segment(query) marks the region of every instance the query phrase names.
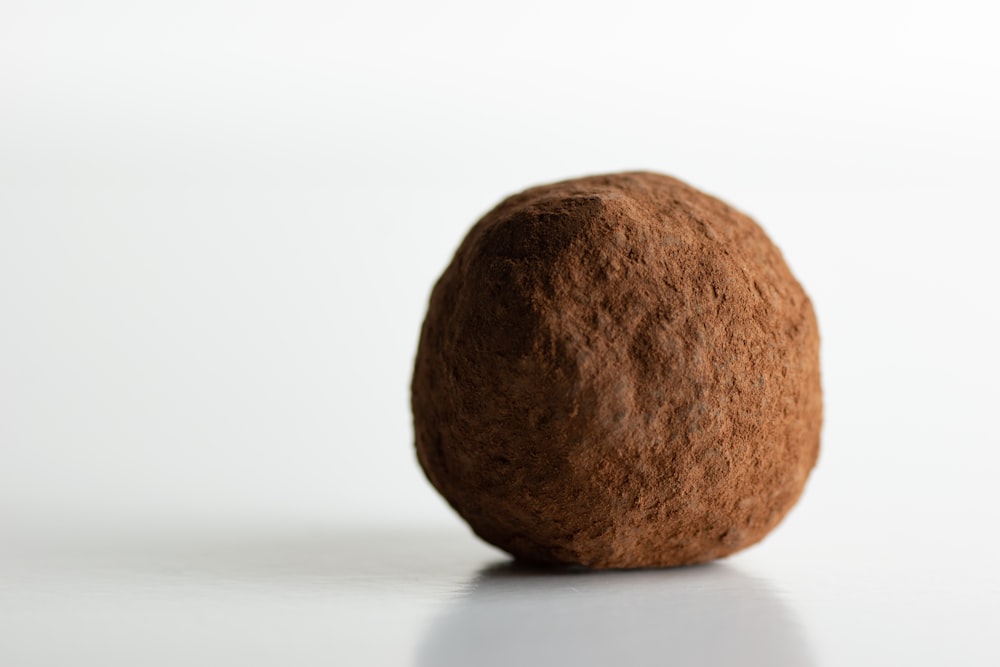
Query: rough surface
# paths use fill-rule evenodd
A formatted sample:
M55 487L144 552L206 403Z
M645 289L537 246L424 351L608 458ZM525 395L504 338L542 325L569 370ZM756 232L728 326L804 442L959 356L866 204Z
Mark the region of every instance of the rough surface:
M676 179L653 173L625 173L577 179L530 189L503 201L472 228L433 291L421 335L411 390L418 458L431 482L481 538L524 560L605 568L673 566L720 558L763 539L795 503L817 458L822 414L817 326L811 303L774 246L753 219Z

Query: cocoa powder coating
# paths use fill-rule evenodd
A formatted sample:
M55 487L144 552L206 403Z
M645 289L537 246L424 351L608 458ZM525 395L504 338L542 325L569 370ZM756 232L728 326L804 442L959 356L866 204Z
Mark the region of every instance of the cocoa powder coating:
M521 559L604 568L676 566L720 558L757 542L776 526L797 500L818 455L822 413L817 322L810 301L763 230L748 216L674 178L654 173L626 173L588 177L532 188L503 201L472 228L433 290L419 345L412 384L412 402L418 459L431 482L480 537Z

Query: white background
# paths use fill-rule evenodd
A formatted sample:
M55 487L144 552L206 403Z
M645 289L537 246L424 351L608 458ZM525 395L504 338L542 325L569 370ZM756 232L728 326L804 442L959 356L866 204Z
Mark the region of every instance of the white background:
M968 665L1000 659L985 634L997 626L1000 437L996 430L998 339L996 244L1000 238L1000 46L997 13L988 2L682 3L259 2L4 2L0 6L0 512L12 564L27 553L75 562L80 535L106 536L93 559L114 570L121 535L167 533L188 546L237 524L272 549L290 525L338 537L291 544L245 570L252 577L293 571L302 552L338 549L365 563L405 523L415 550L423 529L446 531L433 572L400 600L407 562L374 569L338 611L355 639L396 618L394 654L367 654L361 644L316 645L313 654L344 663L405 664L431 642L420 630L449 588L496 555L475 544L423 478L413 455L408 383L420 325L431 287L469 226L503 196L533 184L592 173L641 168L676 175L753 215L768 231L813 299L821 327L826 415L821 459L800 505L768 542L730 561L791 599L813 663L958 659ZM61 608L110 586L105 612L147 628L190 620L184 596L175 598L177 617L135 621L142 596L87 578L9 565L3 618L14 630L0 646L24 665L57 660L34 634ZM75 654L108 665L103 643L80 635ZM205 634L212 655L234 656L235 633ZM189 563L156 541L147 563ZM378 535L346 542L348 526ZM235 566L222 554L201 569ZM344 564L336 581L359 581ZM169 579L162 595L181 595ZM448 569L456 552L468 560Z

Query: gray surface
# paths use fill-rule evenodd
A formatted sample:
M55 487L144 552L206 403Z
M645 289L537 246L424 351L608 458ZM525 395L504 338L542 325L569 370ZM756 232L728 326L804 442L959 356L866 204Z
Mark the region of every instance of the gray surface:
M459 529L366 528L178 525L132 527L120 525L52 532L9 526L0 564L0 663L13 666L81 664L109 666L142 664L451 665L653 664L702 665L995 664L1000 655L990 635L996 624L997 578L976 567L954 572L933 554L906 562L849 560L822 562L822 540L811 547L787 536L724 562L676 570L619 572L557 572L519 567Z

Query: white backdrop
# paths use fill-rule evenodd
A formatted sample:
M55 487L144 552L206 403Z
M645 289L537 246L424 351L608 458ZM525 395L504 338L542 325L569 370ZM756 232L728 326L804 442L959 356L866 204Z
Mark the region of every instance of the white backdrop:
M774 238L815 303L822 331L827 417L820 466L790 522L842 532L845 547L889 538L984 555L994 547L1000 441L995 428L998 323L996 253L1000 172L1000 54L990 2L698 3L240 2L6 2L0 14L0 517L8 521L271 516L330 522L452 522L449 511L424 480L413 455L407 384L429 290L468 227L502 196L540 182L620 169L654 169L680 177L753 215ZM863 538L849 531L853 521L874 514L885 518Z

